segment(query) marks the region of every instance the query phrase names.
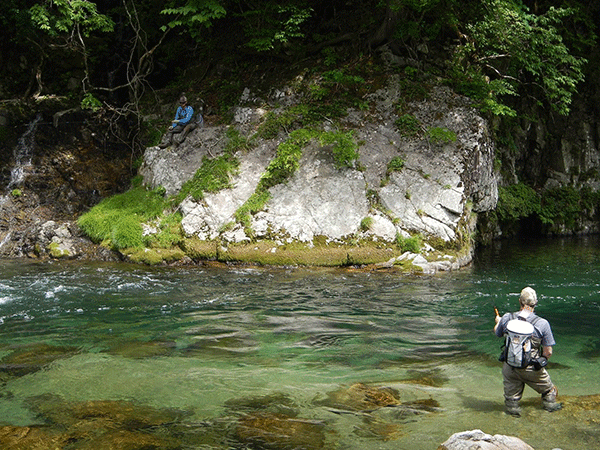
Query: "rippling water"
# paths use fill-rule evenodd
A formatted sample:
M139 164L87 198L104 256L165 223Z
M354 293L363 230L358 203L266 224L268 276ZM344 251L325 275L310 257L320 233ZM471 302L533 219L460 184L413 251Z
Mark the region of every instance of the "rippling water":
M572 450L594 448L600 438L597 415L571 408L551 414L541 410L536 394L526 389L523 418L517 419L504 415L500 366L497 360L500 342L492 333L494 305L502 312L517 309L519 290L528 284L537 289L540 302L537 312L551 322L557 343L549 372L565 398L600 394L600 333L600 253L598 237L498 245L478 254L472 267L435 276L413 277L345 270L236 268L147 268L118 264L47 263L0 261L0 425L53 427L57 421L48 411L65 409L64 404L93 401L125 401L140 405L186 412L180 425L221 430L223 438L187 440L185 449L264 448L244 441L234 431L249 400L275 399L269 407L293 411L293 418L318 423L325 441L321 448L357 449L434 449L454 432L478 428L489 433L519 436L537 449L563 448ZM356 410L339 403L358 382L375 388L392 387L403 403L399 407ZM413 409L407 403L433 399L435 407ZM33 355L49 353L47 362L32 362ZM307 448L289 443L287 448Z

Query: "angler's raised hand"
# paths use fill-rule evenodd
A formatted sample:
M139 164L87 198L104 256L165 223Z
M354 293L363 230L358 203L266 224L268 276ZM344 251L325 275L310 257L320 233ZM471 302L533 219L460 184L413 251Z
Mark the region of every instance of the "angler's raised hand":
M495 323L498 324L501 319L500 315L496 307L494 307L495 315Z

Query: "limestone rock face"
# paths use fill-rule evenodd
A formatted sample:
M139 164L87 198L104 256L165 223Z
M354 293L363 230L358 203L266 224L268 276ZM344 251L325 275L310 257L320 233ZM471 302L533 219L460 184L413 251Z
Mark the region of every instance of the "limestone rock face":
M460 432L453 435L445 442L438 447L438 450L534 450L532 447L520 439L516 437L500 435L489 435L480 430L472 430L470 431Z
M250 226L237 223L234 214L254 193L264 172L277 153L277 146L287 138L283 132L275 139L261 140L252 149L236 152L240 165L228 189L205 194L202 200L186 199L181 206L185 234L204 240L222 239L227 242L243 242L252 239L275 239L311 243L315 238L324 237L329 241L364 238L392 244L398 236L405 238L418 233L427 238L435 238L450 243L473 231L472 213L492 210L498 201L497 180L493 170L494 148L488 136L487 124L466 99L445 88L435 88L427 101L411 104L409 110L422 126L422 132L408 137L396 123L398 117L394 107L395 78L391 77L387 86L368 98L376 106L369 113L352 109L342 121L342 127L353 130L360 157L353 167L336 167L331 148L313 140L303 150L298 168L288 180L269 189L270 198L264 208L252 216ZM225 126L206 126L192 132L181 145L163 150L156 147L147 148L141 172L146 185L152 187L163 186L168 194L175 194L186 181L192 178L204 158L216 157L224 152L227 138ZM250 136L265 115L262 110L254 113L247 108L237 127ZM392 159L404 161L400 171L387 170ZM445 133L446 139L433 139L435 130ZM274 106L284 101L280 94L273 102ZM326 129L331 125L325 121L322 128ZM246 235L250 228L253 236Z

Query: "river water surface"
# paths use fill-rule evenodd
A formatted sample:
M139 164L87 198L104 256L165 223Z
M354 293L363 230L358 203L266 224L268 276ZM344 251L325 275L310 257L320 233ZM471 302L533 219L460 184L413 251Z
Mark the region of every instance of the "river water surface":
M193 429L197 439L187 438L182 448L221 449L271 448L380 449L434 449L456 431L480 429L487 433L518 436L537 449L587 450L600 447L600 428L597 403L588 410L566 405L600 393L600 242L597 237L497 244L479 253L471 266L455 272L422 277L338 269L194 268L150 268L120 264L45 263L5 260L0 262L0 426L66 428L54 413L78 402L113 401L179 412L177 433ZM537 290L540 301L536 312L550 321L557 342L549 369L566 409L550 414L541 409L538 395L526 388L521 418L509 417L503 411L501 366L497 359L501 342L492 334L494 305L502 312L517 309L519 291L528 284ZM257 412L318 427L318 438L280 443L235 430L242 418ZM357 407L348 400L360 388L392 388L400 403L394 407ZM49 359L36 366L28 349ZM69 448L86 448L72 439ZM162 423L160 433L169 433L169 427Z

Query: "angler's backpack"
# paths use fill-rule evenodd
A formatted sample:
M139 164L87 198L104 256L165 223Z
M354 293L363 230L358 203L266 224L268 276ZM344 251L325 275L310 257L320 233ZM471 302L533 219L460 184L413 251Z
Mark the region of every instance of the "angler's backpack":
M531 323L523 318L519 317L508 322L506 327L507 331L504 345L500 357L500 361L506 361L511 367L520 368L524 368L532 364L532 339L535 323L540 319L536 316Z

